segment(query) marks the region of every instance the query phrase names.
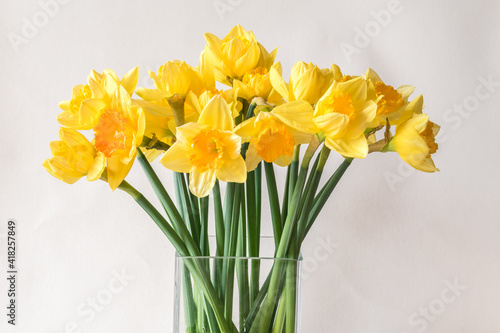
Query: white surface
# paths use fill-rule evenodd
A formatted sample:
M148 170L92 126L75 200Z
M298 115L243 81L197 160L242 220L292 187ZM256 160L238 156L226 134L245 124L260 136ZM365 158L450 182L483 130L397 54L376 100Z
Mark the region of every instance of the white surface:
M14 328L6 325L5 243L1 238L0 306L0 331L30 333L95 332L171 332L174 251L160 231L124 193L113 193L102 183L79 182L71 187L49 176L40 164L50 154L49 141L57 139L57 102L69 98L72 86L85 81L90 69L113 68L120 76L134 66L140 65L140 86L151 85L146 74L168 60L183 59L195 66L204 44L203 32L211 32L222 37L237 23L254 32L261 43L269 50L279 45L278 58L287 74L296 60L312 61L325 68L336 62L345 73L362 74L370 65L391 85L411 84L417 87L415 95L424 94L426 111L444 131L435 160L442 173L433 174L409 173L396 154L371 155L365 160L355 162L338 187L320 222L315 226L304 249L307 279L303 282L303 332L376 333L453 332L499 333L500 329L500 274L499 163L500 141L498 137L500 86L467 115L449 111L454 105L470 102L482 77L500 81L500 2L493 0L459 1L400 1L401 10L348 62L339 45L343 42L353 45L357 27L373 26L372 12L388 8L389 1L259 1L220 0L228 11L219 13L213 1L69 1L15 52L7 37L10 32L21 35L24 17L29 21L42 10L38 1L5 1L1 1L0 117L0 220L3 233L8 218L15 218L19 225L19 296L18 325ZM109 284L121 290L94 317L85 302L105 293ZM440 314L428 320L412 326L408 318L429 305ZM128 179L151 195L145 179L137 165ZM467 288L452 300L446 283L456 280ZM123 269L134 278L121 288L113 275ZM321 243L335 242L334 251L328 255L321 251ZM329 161L328 172L332 172L341 159L337 155ZM392 191L386 177L397 179ZM171 174L158 167L167 180Z

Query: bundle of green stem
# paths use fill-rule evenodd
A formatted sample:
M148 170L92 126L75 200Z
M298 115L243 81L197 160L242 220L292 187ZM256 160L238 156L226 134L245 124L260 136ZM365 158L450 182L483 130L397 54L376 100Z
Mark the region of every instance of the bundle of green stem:
M174 173L176 205L142 152L138 148L138 159L166 213L166 218L139 192L124 180L119 187L131 195L156 223L172 243L185 265L183 279L186 332L208 332L227 333L248 332L252 333L277 332L294 333L296 328L297 280L297 267L301 246L304 240L340 179L351 163L352 158L345 158L338 168L319 190L319 184L330 150L315 137L302 155L300 151L300 145L296 146L292 163L288 166L282 200L280 198L273 163L262 162L254 171L249 172L246 183L227 183L223 201L220 184L217 180L210 196L200 198L193 195L187 187L189 174ZM265 280L260 282L260 260L240 260L236 258L258 258L260 254L261 226L262 214L269 214L262 210L262 172L265 172L275 246L273 267ZM213 251L209 245L209 210L211 205L214 211L216 240L215 257L211 266L208 259ZM238 305L237 326L233 321L233 294L235 290L235 276L238 284Z

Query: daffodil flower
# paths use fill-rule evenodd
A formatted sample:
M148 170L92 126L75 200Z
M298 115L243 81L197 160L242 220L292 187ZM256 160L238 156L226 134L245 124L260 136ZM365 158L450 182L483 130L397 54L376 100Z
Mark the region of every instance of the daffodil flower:
M98 152L100 152L106 157L107 173L108 183L113 190L118 187L130 170L137 154L136 147L139 147L142 142L146 123L143 111L140 107L131 104L131 99L127 92L123 87L119 86L116 90L112 97L110 105L100 112L97 122L93 129L95 137L94 144Z
M428 115L420 113L415 113L411 118L397 126L395 134L388 146L388 151L397 151L400 157L407 163L418 170L429 173L439 171L435 166L434 162L431 156L437 151L438 145L434 140L440 129L440 126L430 121Z
M217 179L222 181L242 183L246 181L247 172L244 160L240 153L241 149L241 137L233 132L234 123L230 109L226 102L220 95L216 95L210 100L201 113L197 123L191 122L177 128L176 135L177 140L161 159L161 163L167 168L176 172L189 173L189 187L192 193L199 197L204 197L209 194Z
M255 117L248 119L235 128L235 133L241 136L244 142L250 142L246 155L246 164L249 171L254 170L262 160L269 162L273 162L280 166L288 166L292 160L295 145L310 143L313 137L318 130L312 119L313 113L313 109L311 105L304 101L294 101L277 107L269 112L261 112Z
M53 157L47 159L42 163L46 170L53 176L69 184L73 184L85 175L89 181L93 181L99 179L105 168L105 158L104 154L96 150L94 146L80 133L74 129L66 128L61 128L59 132L60 140L51 142L50 146Z
M60 124L66 127L82 130L92 129L99 115L100 110L110 103L111 97L116 90L118 86L122 86L131 97L135 89L138 79L138 66L129 71L121 80L111 69L105 69L101 75L93 69L88 77L88 83L84 85L78 85L73 88L71 100L60 102L59 107L64 111L56 117Z
M366 81L359 77L343 82L334 82L328 90L318 102L315 109L313 121L324 133L325 137L325 143L327 147L347 157L360 158L365 158L368 152L368 143L364 133L366 129L376 116L377 104L377 100L368 99L374 95Z
M327 68L321 69L317 66L311 63L306 63L299 60L292 68L289 84L287 84L282 77L281 66L273 66L270 71L270 77L273 88L287 101L304 100L314 105L325 92L332 83L334 79L334 72L330 69Z
M202 53L200 67L194 68L183 61L169 61L159 68L158 75L153 72L149 72L150 76L154 81L156 89L142 88L137 88L137 94L147 103L135 102L148 110L157 111L165 113L165 115L172 113L178 127L186 122L186 114L184 108L184 104L187 94L191 92L198 96L207 89L215 88L215 81L211 82L207 76L210 71L210 65L203 63L206 58ZM204 78L200 72L206 73ZM165 108L167 103L170 108ZM152 105L157 104L156 108ZM213 73L211 78L213 81Z
M244 98L249 101L256 97L260 97L272 104L283 104L283 97L272 87L270 76L270 71L265 67L258 67L248 72L239 80L233 80L233 88L238 90L238 96ZM281 64L279 62L271 66L281 74Z
M156 89L142 88L137 88L137 94L146 101L155 101L171 97L175 94L184 95L191 91L198 95L205 90L204 83L199 72L194 68L183 61L174 60L176 61L169 61L160 67L157 74L149 70L149 76L153 79Z
M215 79L220 82L231 86L232 79L241 79L245 74L258 67L262 67L269 70L274 61L278 49L274 49L270 54L257 40L252 31L247 31L237 24L222 40L211 33L205 33L205 38L208 44L206 48L206 51L210 57L215 69Z
M369 67L363 77L369 81L376 93L377 97L380 97L377 104L377 115L373 124L369 127L375 127L381 124L385 124L387 118L391 124L397 124L401 122L400 119L403 111L408 104L409 97L413 92L415 88L410 85L405 85L401 86L396 89L389 85L386 85L375 71L370 68Z

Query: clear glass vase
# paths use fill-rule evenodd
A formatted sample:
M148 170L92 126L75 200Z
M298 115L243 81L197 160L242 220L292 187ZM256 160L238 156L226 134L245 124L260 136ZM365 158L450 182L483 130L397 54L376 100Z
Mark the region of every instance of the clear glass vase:
M174 310L174 333L200 333L204 332L217 333L300 333L300 301L301 269L302 259L274 258L274 242L271 238L260 241L264 243L273 242L271 256L249 257L231 257L213 256L191 257L176 255L176 264Z

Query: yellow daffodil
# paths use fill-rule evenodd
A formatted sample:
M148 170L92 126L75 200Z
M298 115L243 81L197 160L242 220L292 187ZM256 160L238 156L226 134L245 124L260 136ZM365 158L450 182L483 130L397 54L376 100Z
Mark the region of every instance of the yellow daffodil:
M137 88L137 94L146 101L155 101L171 97L176 94L185 96L189 91L192 91L198 95L204 90L204 83L198 71L194 68L183 61L176 60L167 62L159 68L158 74L150 71L148 75L153 79L156 89L142 88Z
M368 150L368 144L364 132L367 127L373 120L376 115L377 104L377 100L367 99L373 95L367 82L361 78L355 78L344 82L335 82L318 102L316 106L313 119L318 128L322 130L326 136L325 143L327 147L347 157L360 158L366 157Z
M431 156L437 151L438 145L435 141L436 136L440 130L440 126L430 121L428 115L420 113L414 113L412 117L397 126L395 134L388 146L388 151L397 151L400 157L407 163L418 170L426 172L431 172L440 171L435 166Z
M249 101L255 97L260 97L272 104L282 104L283 98L273 89L270 78L270 71L268 71L266 67L258 67L244 74L242 80L233 80L233 88L238 90L238 96L244 98ZM281 64L276 62L273 66L277 71L281 73Z
M370 83L373 87L379 100L377 104L377 115L371 127L375 127L381 124L385 124L387 118L391 124L397 124L400 122L400 118L405 107L407 106L409 97L413 92L415 88L409 85L405 85L401 86L396 89L389 85L386 85L375 71L370 68L369 67L364 76Z
M110 104L106 109L102 111L93 130L95 135L94 144L97 150L103 154L106 158L108 183L113 190L116 189L128 173L133 163L137 153L136 148L141 145L145 129L145 117L142 109L136 105L132 105L130 97L125 89L120 86L114 93Z
M177 140L161 159L161 163L167 168L177 172L189 173L189 187L192 193L199 197L204 197L209 194L217 179L222 181L242 183L246 181L247 173L245 163L240 153L241 147L241 138L233 132L234 122L229 108L226 102L221 96L217 95L206 105L196 123L188 123L177 128Z
M313 108L308 102L302 101L294 101L277 107L269 112L260 112L257 117L250 118L235 128L235 133L241 136L244 142L250 142L246 155L247 170L253 171L263 159L268 162L273 162L280 166L286 166L290 164L292 160L295 145L310 143L313 137L318 130L312 119L313 115Z
M105 69L102 74L92 70L88 78L88 83L84 85L78 85L73 88L71 100L61 102L58 106L64 111L58 115L57 119L61 125L75 129L86 130L93 128L99 115L100 110L110 103L113 94L120 85L125 88L130 97L133 93L138 82L138 66L130 71L120 80L113 70L109 69Z
M286 84L283 78L282 79L281 67L274 66L271 68L270 77L273 88L285 99L288 101L303 100L308 102L311 104L316 104L319 99L331 85L334 79L334 72L330 69L325 68L321 69L317 66L311 63L307 64L299 60L292 68L289 84Z
M51 142L50 146L53 157L45 160L43 165L48 172L53 176L66 183L73 184L81 178L87 175L87 180L91 181L99 179L105 167L105 158L103 153L97 151L93 145L80 133L74 129L66 128L61 128L59 134L60 140Z
M245 74L258 67L262 67L269 70L274 61L278 49L276 49L270 53L259 43L252 31L247 31L237 24L222 40L211 33L205 33L205 38L208 44L206 50L210 57L215 70L215 79L220 82L232 86L232 79L241 79Z
M149 72L150 76L154 81L156 89L142 88L137 88L137 94L150 104L145 106L147 111L152 102L157 105L157 111L166 113L171 111L178 126L184 124L186 120L186 116L184 108L184 104L187 94L191 92L198 96L204 91L214 87L215 83L209 83L211 78L203 77L200 71L209 72L209 64L204 64L202 60L207 58L202 53L201 60L202 64L195 69L183 61L169 61L159 68L158 75L153 72ZM165 109L165 102L169 105L170 109Z

